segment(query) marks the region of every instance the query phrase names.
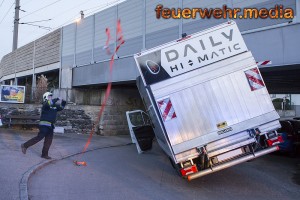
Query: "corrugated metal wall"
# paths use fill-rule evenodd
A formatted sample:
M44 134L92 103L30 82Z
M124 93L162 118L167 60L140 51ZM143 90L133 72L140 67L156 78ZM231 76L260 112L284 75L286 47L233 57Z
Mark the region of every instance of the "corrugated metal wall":
M95 33L94 54L94 61L108 60L110 57L110 55L107 55L103 48L105 46L107 38L105 31L107 27L109 27L112 40L109 44L109 48L113 50L115 46L116 30L115 24L117 19L117 15L116 17L117 11L115 6L110 8L109 8L99 13L95 14Z
M146 1L146 20L145 18L146 24L146 30L145 34L146 40L146 44L145 48L148 49L171 41L179 38L179 24L181 20L175 19L158 19L157 20L154 8L155 9L156 5L161 4L165 7L181 7L178 0L163 1L159 0L153 0L149 1Z
M295 64L300 63L300 55L299 51L300 41L300 24L297 24L289 26L273 29L269 29L271 30L257 32L249 34L244 34L243 37L247 46L252 52L254 57L257 61L270 60L272 61L272 65L277 66L289 64Z
M296 8L296 0L254 0L250 1L240 0L232 0L227 1L221 0L212 0L210 1L183 1L183 8L222 8L222 6L226 4L228 8L241 8L239 9L248 8L256 8L258 9L265 8L269 9L274 8L275 4L279 5L283 5L284 8L292 8L295 12ZM290 21L290 19L275 19L277 20L266 18L268 19L242 19L236 18L238 19L234 19L237 23L239 27L240 31L244 31L282 23ZM227 21L227 19L217 19L212 18L208 19L203 19L193 20L191 19L187 20L183 20L183 32L190 34L196 31L196 32L223 22Z
M15 73L15 65L16 55L16 51L12 52L4 56L1 61L2 76L9 75Z
M289 7L296 10L296 0L279 0L275 1L269 0L256 0L252 1L238 0L201 0L191 0L187 1L181 0L171 0L167 1L159 0L127 0L125 2L102 11L92 16L86 18L74 28L75 25L70 25L63 28L63 43L62 66L75 66L80 67L92 64L96 62L99 68L105 67L111 55L107 55L104 48L107 38L104 30L108 27L110 28L112 40L109 47L112 52L115 48L116 30L116 23L117 19L121 19L124 37L126 42L120 49L117 56L120 58L133 55L133 54L179 38L182 33L191 34L205 29L229 20L227 19L200 19L199 16L195 19L157 19L155 9L158 4L162 4L166 8L221 8L226 4L228 8L274 8L274 4L283 5L285 9ZM236 19L236 20L241 31L245 31L290 21L287 19ZM74 68L73 81L73 86L84 85L88 83L86 77L93 76L93 71ZM129 64L126 59L118 60L119 65L128 70L127 75L122 76L122 80L114 79L117 81L132 80L136 72L135 66ZM277 36L272 34L272 37L268 33L270 41ZM74 55L76 47L76 58L74 61ZM114 73L120 73L114 68ZM95 69L95 64L90 66ZM74 39L76 34L76 46ZM249 50L255 51L255 47ZM89 65L83 68L88 69ZM292 52L291 57L295 57ZM81 73L86 73L83 77ZM98 80L102 83L99 78L95 78ZM104 78L101 74L98 76ZM73 57L73 65L71 63ZM248 36L246 38L250 40Z
M3 57L1 64L0 76L10 75L14 73L33 68L33 50L35 49L35 68L60 61L60 56L62 68L86 67L95 63L104 63L104 65L99 64L98 67L103 67L110 57L103 48L107 39L105 29L109 26L111 34L111 39L109 47L112 52L116 46L116 23L117 19L121 19L124 37L126 42L120 49L117 56L120 58L131 56L136 53L173 40L179 38L182 33L191 34L223 22L227 19L197 19L156 19L155 7L160 4L167 8L221 8L225 3L228 7L235 8L273 8L275 4L282 5L286 8L291 7L296 13L296 0L255 0L251 1L239 0L171 0L167 1L163 0L127 0L127 1L99 12L94 15L87 17L79 23L75 24L71 24L53 32L35 41L34 47L32 42ZM256 33L248 34L244 36L251 51L256 55L258 60L273 56L274 60L273 63L279 64L299 61L295 49L296 44L299 40L289 40L296 35L298 26L285 27L285 28ZM253 20L247 19L236 19L241 31L245 31L290 21L286 19L257 19ZM134 66L128 64L126 59L118 61L131 73L125 79L119 81L129 80L137 74ZM81 75L73 77L73 85L77 85L83 81L90 74ZM262 44L272 47L272 51L260 51ZM60 37L62 31L61 46L61 55L59 49ZM77 68L72 69L76 72ZM87 72L91 70L82 70Z
M33 65L36 68L40 67L54 63L58 63L60 60L60 50L59 52L60 45L61 31L62 30L58 29L40 38L33 42L27 44L6 55L2 58L0 68L1 66L2 73L0 77L13 74L16 72L20 72L28 70L33 69Z
M62 33L61 56L61 62L62 68L66 68L73 67L74 63L75 42L75 38L76 24L70 24L70 25L63 27Z
M48 34L40 38L35 41L35 60L34 65L35 63L35 68L41 67L47 65L61 61L60 60L60 43L61 33L61 29L59 29L54 31L50 34Z
M183 26L183 33L191 34L197 32L224 22L228 20L224 19L216 19L212 18L208 19L199 19L199 14L196 19L186 19L182 20ZM220 8L225 4L227 4L227 1L221 0L201 1L196 1L192 0L194 1L183 1L183 8L200 8L204 9L205 8Z
M233 7L248 8L255 8L259 9L264 8L270 9L274 8L275 4L279 5L283 5L284 8L292 8L295 12L296 8L296 0L275 0L277 1L271 0L254 0L250 1L240 0L233 0ZM291 19L272 19L269 18L265 19L238 19L234 20L236 21L238 25L240 30L243 31L269 26L286 22L291 21Z
M93 39L93 37L94 29L93 31L94 23L94 19L93 17L89 17L84 20L84 23L77 23L76 40L76 63L77 65L81 65L90 64L92 60Z
M16 61L15 65L17 66L18 71L24 71L30 69L32 69L33 65L33 56L32 51L33 53L34 43L32 42L28 44L21 47L17 49L16 50Z
M143 26L142 22L143 8L143 4L141 0L131 0L130 2L121 4L117 7L118 10L117 15L120 20L121 18L122 29L124 37L126 40L125 44L122 47L118 52L118 56L120 57L125 56L132 55L135 53L140 52L143 47L143 41L142 26Z

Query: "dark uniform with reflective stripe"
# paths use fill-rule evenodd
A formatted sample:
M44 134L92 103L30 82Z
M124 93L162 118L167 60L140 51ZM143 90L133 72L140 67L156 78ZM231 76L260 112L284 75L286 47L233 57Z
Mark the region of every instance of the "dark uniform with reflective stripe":
M61 105L57 105L56 102L60 99L56 98L51 101L44 101L42 109L40 121L39 126L39 132L37 136L24 143L24 147L27 148L35 144L45 138L42 153L42 157L48 157L48 152L50 147L52 143L54 126L56 119L57 112L63 110L65 105L66 105L66 101L62 100L62 101Z

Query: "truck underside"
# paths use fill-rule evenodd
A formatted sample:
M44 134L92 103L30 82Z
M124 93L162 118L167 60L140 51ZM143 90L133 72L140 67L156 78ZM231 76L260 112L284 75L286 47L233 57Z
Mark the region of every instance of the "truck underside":
M169 159L171 164L180 176L192 180L209 174L256 158L273 152L279 149L277 145L283 141L281 136L274 130L266 132L266 129L270 129L270 127L277 127L277 121L241 132L233 135L210 143L200 148L195 148L188 151L180 153L181 161L176 163L170 154L165 151ZM154 131L155 127L149 120L147 114L140 110L136 110L134 111L130 111L126 113L133 142L136 143L139 153L152 149L152 143L155 135ZM156 136L157 141L162 148L166 145ZM133 118L137 118L139 116L142 123L135 123ZM184 159L183 155L187 155Z
M172 161L171 163L174 168L179 171L182 176L187 178L190 180L224 169L238 164L270 153L275 151L280 148L276 145L282 142L282 138L278 135L276 131L261 133L259 128L247 130L247 133L242 133L231 136L209 144L207 146L197 149L198 153L199 153L197 157L176 164ZM227 144L223 140L232 141L237 141L231 144ZM245 140L238 140L242 138L243 136ZM219 146L220 143L223 146Z

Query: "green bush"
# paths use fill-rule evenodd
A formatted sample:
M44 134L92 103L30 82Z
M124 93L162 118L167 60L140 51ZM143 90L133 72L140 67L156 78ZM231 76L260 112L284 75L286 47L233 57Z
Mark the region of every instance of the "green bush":
M282 106L283 98L277 98L272 100L274 106L276 110L281 110L282 108ZM285 110L290 110L291 108L291 104L289 99L286 99L285 106Z

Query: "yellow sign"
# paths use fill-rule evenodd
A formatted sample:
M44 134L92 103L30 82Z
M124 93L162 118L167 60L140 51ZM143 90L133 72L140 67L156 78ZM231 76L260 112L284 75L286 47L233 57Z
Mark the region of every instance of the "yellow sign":
M20 86L6 85L2 85L0 86L1 92L1 97L0 102L13 103L24 103L25 99L25 86Z

